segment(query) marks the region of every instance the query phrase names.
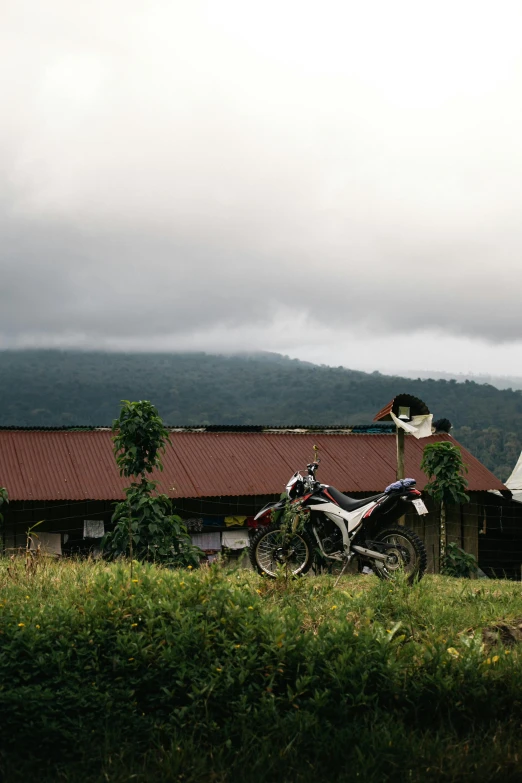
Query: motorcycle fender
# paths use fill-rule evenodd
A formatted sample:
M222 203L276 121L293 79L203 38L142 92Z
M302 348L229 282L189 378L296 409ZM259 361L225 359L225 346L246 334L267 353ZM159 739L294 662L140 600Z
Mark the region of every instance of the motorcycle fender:
M270 513L276 510L283 510L284 504L279 501L275 503L269 504L265 506L255 515L254 520L257 520L261 518L266 515L270 512Z

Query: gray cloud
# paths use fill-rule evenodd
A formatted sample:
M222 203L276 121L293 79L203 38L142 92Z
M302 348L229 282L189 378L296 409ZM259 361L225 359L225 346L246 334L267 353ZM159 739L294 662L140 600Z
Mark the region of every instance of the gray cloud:
M91 3L89 15L62 0L52 0L43 8L29 0L12 5L0 38L12 69L5 102L11 121L0 130L0 167L4 184L0 197L0 331L3 345L59 344L80 346L270 348L354 338L373 340L395 334L429 333L496 343L520 341L522 322L518 300L522 277L520 220L522 165L521 64L518 41L522 28L519 4L507 2L492 21L486 4L441 3L438 19L424 19L417 3L399 2L391 15L387 3L369 3L362 9L339 1L299 3L265 3L262 15L242 3L223 0L218 14L213 3Z

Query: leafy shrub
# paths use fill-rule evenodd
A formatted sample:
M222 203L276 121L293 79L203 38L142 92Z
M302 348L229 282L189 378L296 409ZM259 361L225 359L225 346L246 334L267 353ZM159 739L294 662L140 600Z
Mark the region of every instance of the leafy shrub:
M466 493L467 481L462 473L467 472L467 468L463 462L460 450L450 442L445 441L437 443L430 443L424 448L421 468L431 480L426 484L424 491L433 496L435 500L444 503L464 503L469 502L469 497Z
M474 555L466 552L453 542L447 545L445 557L441 572L446 575L456 577L471 578L476 575L478 567L477 561Z
M112 519L115 524L114 530L109 532L103 539L104 554L110 559L130 555L129 537L132 537L133 557L142 562L154 562L175 566L198 566L200 550L192 544L183 520L172 512L171 500L165 494L154 494L155 482L145 481L138 485L133 484L125 490L127 500L117 505Z
M125 490L126 501L117 504L112 520L115 524L114 530L108 532L102 542L103 553L110 559L125 556L143 561L161 562L165 565L177 566L198 565L201 552L198 547L193 546L185 525L179 516L172 514L171 502L167 496L156 492L157 482L147 479L146 475L163 468L161 457L168 443L168 433L155 407L148 401L130 402L124 400L119 418L113 422L115 456L121 475L128 477L139 477L139 481L134 480Z

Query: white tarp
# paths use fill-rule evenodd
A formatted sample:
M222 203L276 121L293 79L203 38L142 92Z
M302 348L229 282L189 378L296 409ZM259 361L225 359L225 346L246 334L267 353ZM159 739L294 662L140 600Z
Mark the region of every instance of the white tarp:
M104 521L96 520L84 520L83 538L101 538L105 535L104 526Z
M510 477L506 480L505 484L511 491L513 495L513 500L515 500L522 503L522 452Z
M248 532L238 531L225 531L222 535L222 545L227 548L236 550L237 549L243 549L249 546L249 539Z
M433 414L429 414L413 416L410 421L407 422L400 419L391 411L391 416L397 427L403 428L406 432L411 434L418 439L427 437L432 435L432 424Z
M205 551L217 551L221 549L221 532L211 531L213 532L195 533L190 536L193 544Z
M34 532L30 534L30 549L33 550L40 548L41 553L47 555L57 556L62 554L61 537L59 533Z

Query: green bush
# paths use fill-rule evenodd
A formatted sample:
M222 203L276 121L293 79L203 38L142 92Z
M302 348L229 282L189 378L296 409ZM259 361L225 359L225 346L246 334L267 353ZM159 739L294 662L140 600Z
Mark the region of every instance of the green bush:
M166 495L157 492L157 483L146 478L155 470L163 471L161 455L169 444L168 432L159 416L156 408L148 401L123 401L119 418L113 422L114 455L121 475L133 479L125 490L126 500L117 504L112 519L114 529L106 533L101 543L106 559L128 557L132 563L135 558L143 562L151 562L178 567L199 565L201 550L193 545L185 524L179 516L172 513L172 503Z
M474 555L466 552L454 543L450 543L447 547L441 573L449 576L466 578L470 578L476 575L478 567L477 561Z
M521 717L522 674L516 651L485 649L480 628L489 622L522 615L522 598L516 585L491 581L486 588L439 577L428 578L414 588L378 582L374 577L348 577L337 590L331 577L307 578L283 585L242 570L228 573L221 568L173 571L148 565L136 565L130 589L128 565L113 563L43 563L29 579L21 565L0 561L0 762L4 780L129 781L145 781L342 781L358 775L361 780L440 780L441 764L453 781L465 769L477 780L496 779L497 768L510 771L522 749L517 727ZM486 738L502 735L502 757Z

